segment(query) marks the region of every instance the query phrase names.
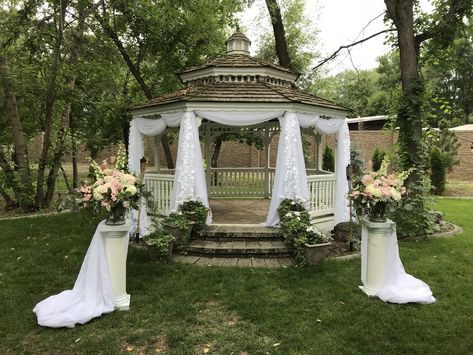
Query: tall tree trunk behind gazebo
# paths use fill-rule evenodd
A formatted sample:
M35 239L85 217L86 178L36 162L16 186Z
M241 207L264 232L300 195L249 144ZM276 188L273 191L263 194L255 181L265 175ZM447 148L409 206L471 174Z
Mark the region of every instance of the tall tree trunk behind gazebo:
M266 4L269 12L274 34L276 51L279 63L282 66L288 68L291 66L291 60L289 55L287 41L284 26L282 19L281 12L280 8L276 0L266 0Z
M423 192L423 184L424 170L422 152L422 117L421 113L423 85L420 73L420 66L419 61L421 44L425 41L453 29L462 19L462 15L471 10L471 0L451 0L445 14L435 23L423 32L416 35L414 25L414 0L384 0L387 8L387 15L393 22L397 31L397 42L399 47L402 90L402 100L397 117L397 124L399 128L399 135L398 142L400 149L400 158L401 168L405 169L414 168L407 181L409 196L409 202L412 207L412 214L423 213L424 209Z
M95 16L101 26L103 30L109 37L113 42L127 65L128 68L133 75L147 99L151 100L153 97L152 91L146 83L141 73L140 69L132 60L127 50L120 39L117 32L111 27L106 18L105 10L103 16L100 16L97 12ZM165 154L168 169L174 169L174 164L169 144L169 141L166 133L165 132L161 140L163 149Z

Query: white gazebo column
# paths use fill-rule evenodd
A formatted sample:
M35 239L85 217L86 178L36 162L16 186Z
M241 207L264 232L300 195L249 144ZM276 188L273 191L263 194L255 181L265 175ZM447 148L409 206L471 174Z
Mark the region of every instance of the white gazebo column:
M325 148L326 144L326 135L319 135L318 150L317 165L318 163L317 168L319 171L322 170L323 164L323 151L322 147Z
M267 199L269 198L270 182L270 140L271 142L268 123L265 128L263 140L264 150L264 198Z
M157 173L160 173L161 168L160 165L160 153L161 139L161 135L157 136L155 136L154 141L154 147L153 151L154 159L154 163L155 169Z
M204 143L204 144L206 167L205 175L207 188L208 193L210 194L211 188L211 177L212 169L211 165L212 153L212 138L210 128L210 123L208 120L205 126Z

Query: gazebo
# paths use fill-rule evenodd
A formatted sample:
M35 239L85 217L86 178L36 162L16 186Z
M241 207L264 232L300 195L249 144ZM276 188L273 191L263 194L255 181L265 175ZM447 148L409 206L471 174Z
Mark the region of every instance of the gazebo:
M181 89L135 105L130 110L133 117L130 126L129 155L129 168L137 174L140 170L140 160L144 154L144 136L155 136L155 172L145 174L144 181L161 213L166 214L177 209L182 202L188 199L198 199L208 206L208 197L255 197L272 198L265 225L276 227L279 221L277 207L283 198L303 199L311 213L314 222L329 220L331 225L348 220L349 216L346 199L348 188L346 169L350 159L348 126L345 117L347 110L334 103L298 89L295 83L300 75L288 69L250 56L249 47L251 43L245 35L238 31L226 40L227 50L226 55L188 69L178 74L185 87ZM261 168L236 169L212 168L210 162L212 142L215 137L224 133L240 133L251 130L261 134L265 147L264 152L265 166ZM336 134L336 159L335 174L320 170L320 158L315 170L305 170L300 128L311 128L317 138L319 158L321 137L328 134ZM159 145L161 136L168 127L179 127L178 149L175 170L165 171L160 168ZM269 166L269 144L276 133L280 134L275 170ZM203 137L203 155L199 137ZM212 220L209 213L208 225ZM202 155L208 164L203 163Z

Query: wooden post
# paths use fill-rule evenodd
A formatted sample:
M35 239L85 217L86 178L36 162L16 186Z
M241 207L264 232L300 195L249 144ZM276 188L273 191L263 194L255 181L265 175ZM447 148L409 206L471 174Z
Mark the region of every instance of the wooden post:
M264 198L267 199L269 198L270 182L270 148L270 139L269 124L266 124L263 141L264 147L264 181Z
M161 140L161 136L155 136L154 143L153 156L154 154L154 163L155 171L159 174L161 169L160 164L160 152Z

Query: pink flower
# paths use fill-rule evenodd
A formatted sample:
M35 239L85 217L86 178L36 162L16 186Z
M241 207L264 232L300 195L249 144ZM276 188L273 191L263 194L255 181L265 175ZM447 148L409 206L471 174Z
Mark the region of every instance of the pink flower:
M364 176L363 176L362 180L361 180L363 184L363 185L368 186L370 184L374 183L374 180L372 176L368 174Z
M85 202L89 201L91 198L91 194L87 193L82 197L82 201Z
M103 160L100 166L101 170L103 171L107 169L108 169L108 165L107 160Z

